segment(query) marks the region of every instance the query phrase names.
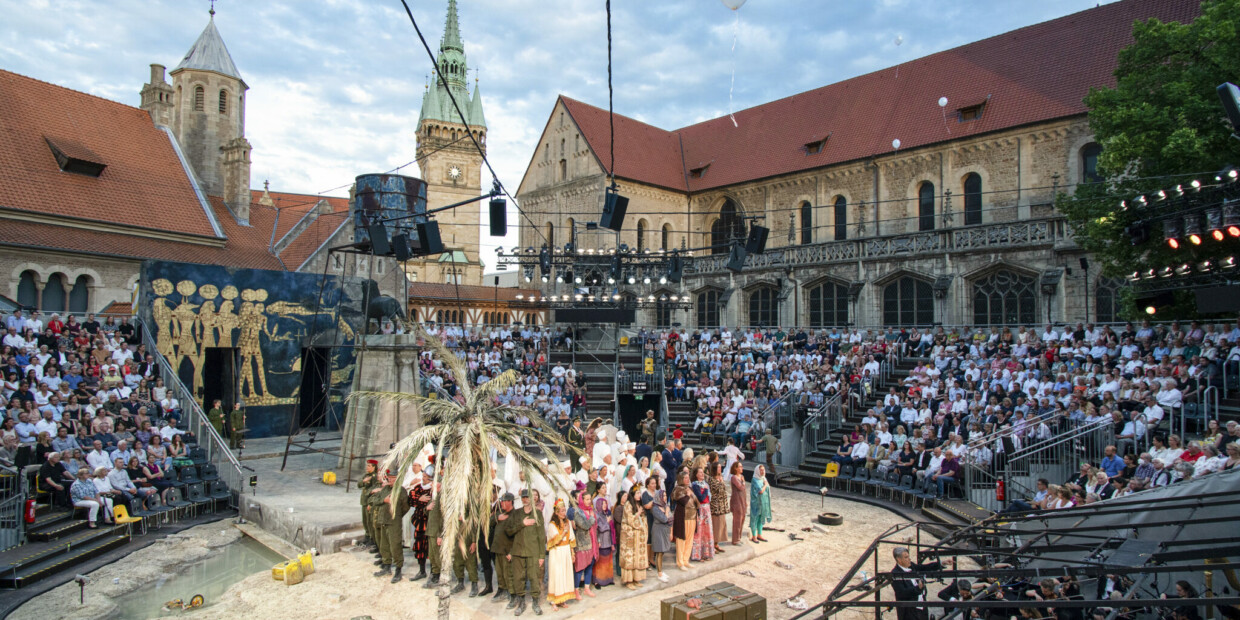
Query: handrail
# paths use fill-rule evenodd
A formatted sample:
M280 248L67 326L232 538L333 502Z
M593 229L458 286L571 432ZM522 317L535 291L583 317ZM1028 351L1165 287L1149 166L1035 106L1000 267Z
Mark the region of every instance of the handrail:
M838 392L829 398L807 418L802 428L800 460L803 464L806 457L817 449L818 444L827 439L839 428L843 428L842 411L842 392Z
M668 401L668 395L667 390L661 387L660 392L661 394L660 403L661 401L659 417L659 431L655 436L660 436L664 433L666 433L669 427L670 415Z
M4 465L0 465L0 480L11 479L12 485L0 485L0 491L7 495L0 502L0 552L17 546L23 543L25 539L25 502L29 494L26 478L18 469Z

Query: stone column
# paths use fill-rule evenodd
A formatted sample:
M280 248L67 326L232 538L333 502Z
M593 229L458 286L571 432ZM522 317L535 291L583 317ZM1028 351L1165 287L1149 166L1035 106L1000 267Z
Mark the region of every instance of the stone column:
M348 410L343 436L341 458L337 467L347 468L349 456L374 458L387 452L393 444L421 425L420 413L416 405L367 400L351 402ZM366 346L358 348L352 391L398 392L420 394L421 388L417 373L418 352L413 335L366 335ZM364 468L355 460L352 470L356 478Z

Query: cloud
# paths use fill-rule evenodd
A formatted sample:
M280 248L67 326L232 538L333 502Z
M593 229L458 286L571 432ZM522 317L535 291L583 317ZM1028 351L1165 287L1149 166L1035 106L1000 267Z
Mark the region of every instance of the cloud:
M734 109L742 109L1026 25L1092 7L1096 0L1047 0L1002 6L980 0L946 3L885 0L877 4L789 0L750 2L735 14L714 1L684 0L677 2L614 2L612 21L613 84L617 111L670 130L726 114L733 67L735 71ZM270 178L274 190L312 193L348 185L357 174L387 170L413 161L421 97L432 66L398 0L220 2L215 21L247 85L246 134L254 146L252 186ZM459 3L462 35L471 69L477 70L489 125L488 154L501 180L515 192L557 95L562 93L601 107L607 106L607 19L598 0L468 0ZM135 106L150 63L175 67L207 23L206 3L180 0L8 0L0 27L0 55L5 69ZM410 3L429 46L437 51L444 24L445 0ZM512 236L494 241L483 233L483 245L515 243L516 214L510 213ZM737 16L740 22L735 53L731 47ZM898 32L905 38L901 47L891 43ZM494 252L484 249L483 260L493 262Z

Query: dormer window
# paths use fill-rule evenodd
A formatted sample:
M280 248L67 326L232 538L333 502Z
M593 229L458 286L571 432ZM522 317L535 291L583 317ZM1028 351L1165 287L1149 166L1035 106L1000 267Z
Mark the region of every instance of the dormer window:
M81 145L71 141L59 139L55 140L44 137L60 169L64 171L98 178L106 168L106 164L102 163L100 157Z
M981 119L985 103L978 104L960 108L957 110L958 118L958 122L967 122Z
M816 140L806 143L804 146L807 155L815 155L823 152L828 141L829 137Z
M703 177L710 164L705 164L698 167L690 169L689 174L690 178L699 179Z

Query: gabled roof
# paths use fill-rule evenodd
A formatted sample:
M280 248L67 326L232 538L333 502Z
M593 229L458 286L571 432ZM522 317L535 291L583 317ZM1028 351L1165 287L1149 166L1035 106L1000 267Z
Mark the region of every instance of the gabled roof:
M195 70L211 71L240 80L244 83L239 72L228 51L214 23L213 14L199 37L183 59L172 72L188 69Z
M215 238L217 234L176 153L168 134L156 127L147 113L139 109L2 70L0 74L0 175L0 209L39 215L41 219L75 219L187 235ZM61 145L72 144L75 152L86 153L106 166L98 178L61 170L48 141Z
M616 115L616 173L619 177L681 191L699 191L893 153L892 140L900 139L902 150L1083 114L1087 111L1083 101L1090 88L1113 85L1118 52L1132 43L1132 27L1135 20L1190 21L1200 14L1200 0L1123 0L1010 32L734 113L737 125L725 116L669 132L623 116ZM609 169L608 111L561 96L605 170ZM957 108L984 104L979 120L959 122ZM831 136L820 153L807 154L806 144ZM686 170L709 166L699 178L686 178ZM939 108L938 99L948 97L947 108Z

